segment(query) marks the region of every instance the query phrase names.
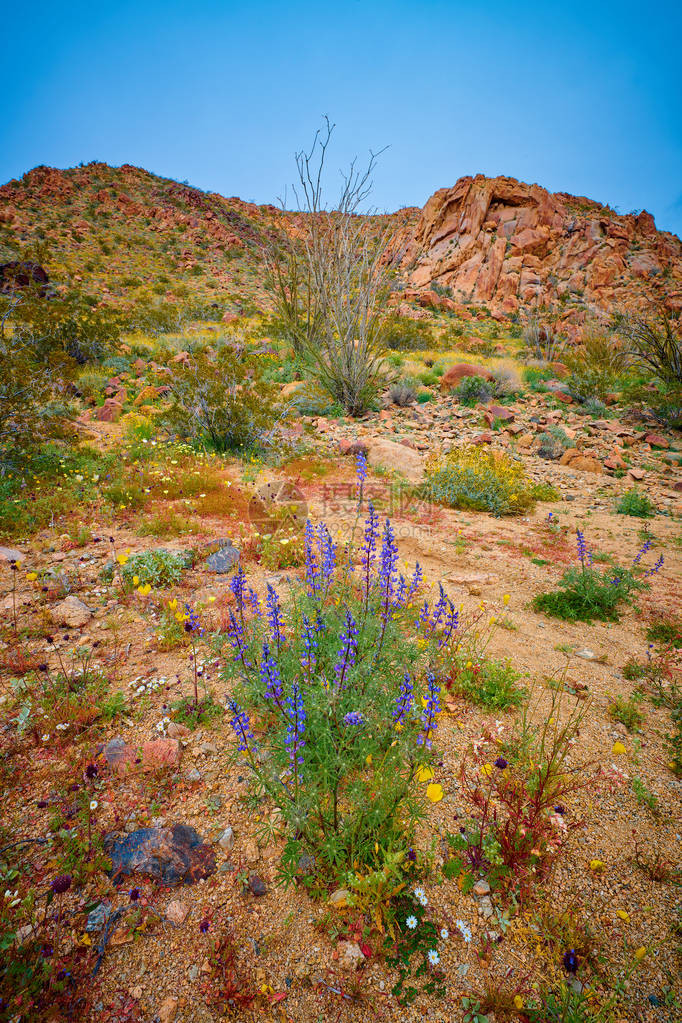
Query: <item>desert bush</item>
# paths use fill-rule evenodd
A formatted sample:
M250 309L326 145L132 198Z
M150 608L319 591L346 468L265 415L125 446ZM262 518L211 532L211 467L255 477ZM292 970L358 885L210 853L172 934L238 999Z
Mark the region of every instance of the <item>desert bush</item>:
M614 324L617 333L622 338L629 357L656 375L662 382L682 386L682 343L679 330L679 323L675 324L663 311L657 324L653 318L634 315L620 315L615 317Z
M625 492L621 497L616 506L616 513L641 518L649 518L655 513L655 509L647 495L642 493L635 488Z
M406 317L394 315L387 318L384 328L383 337L385 347L392 351L411 351L428 350L434 348L434 340L432 327L428 322L417 320L412 320Z
M406 407L414 403L417 399L417 393L413 383L407 378L392 385L389 390L389 397L392 403L400 407Z
M275 589L268 585L265 612L240 569L230 582L236 603L229 611L225 679L233 690L228 702L239 754L248 762L257 785L280 808L287 838L282 863L282 877L293 881L302 853L314 858L316 876L341 879L348 870L364 872L396 852L404 863L422 807L417 775L428 767L440 705L440 666L456 629L457 613L445 594L433 610L425 603L419 621L419 635L415 648L413 600L420 586L421 572L418 565L410 583L397 573L397 550L390 521L386 521L380 535L379 519L370 504L355 571L348 553L340 552L325 526L305 525L305 582L295 586L286 615ZM437 801L443 796L440 785L427 787L426 796Z
M566 344L565 340L559 333L556 319L548 312L542 313L535 309L530 309L524 314L522 334L525 343L535 358L548 362L556 361L561 357Z
M587 328L584 334L580 345L567 351L564 356L564 361L570 372L567 382L571 394L582 402L592 399L603 400L608 393L617 389L620 380L629 368L630 358L617 337L599 328Z
M538 439L539 443L538 454L542 457L549 460L555 460L560 458L567 449L573 446L571 441L568 436L562 428L556 425L550 425L547 430L540 434Z
M523 384L519 374L515 367L502 365L495 367L491 370L492 374L495 379L494 388L494 395L499 398L516 396L523 391Z
M218 452L264 446L272 442L279 422L285 410L277 406L277 387L262 380L263 358L244 349L233 349L223 345L214 356L207 352L198 353L190 357L186 364L176 364L168 381L171 403L170 408L159 416L159 423L172 435L203 444Z
M260 561L268 570L275 571L290 568L297 567L305 563L305 554L302 534L293 528L282 526L274 535L266 534L261 536L260 543Z
M557 590L537 595L533 601L533 608L558 618L588 622L594 620L617 621L621 603L630 603L635 592L643 589L648 585L645 581L658 571L664 562L662 554L652 569L642 573L640 566L641 559L651 547L651 541L645 542L628 569L609 563L601 570L595 567L592 554L587 549L583 533L577 529L578 567L570 567L563 575Z
M420 489L421 497L452 507L488 511L497 516L521 513L530 509L534 502L530 490L530 482L521 463L500 452L486 451L474 445L470 445L455 450L443 457L437 456L427 461L425 479Z
M149 585L153 588L168 587L180 581L183 572L194 562L192 553L176 554L162 549L158 549L127 557L121 567L121 574L125 585L130 588Z
M479 402L485 402L489 401L493 393L493 387L490 382L479 376L469 376L462 379L454 390L454 392L460 404L472 407Z
M642 713L639 709L635 698L616 697L609 707L609 716L614 720L624 725L628 732L638 732L643 719Z
M464 889L468 890L479 877L486 874L492 887L514 889L518 896L526 895L557 859L565 845L567 836L579 823L574 816L570 822L565 819L564 802L570 794L594 785L597 772L584 763L572 763L572 750L586 712L586 706L574 702L565 713L566 694L552 692L550 711L537 713L539 707L526 707L508 735L500 721L488 729L467 748L460 767L460 793L467 810L466 821L456 834L447 837L454 856L446 862L446 873L452 877L461 875Z

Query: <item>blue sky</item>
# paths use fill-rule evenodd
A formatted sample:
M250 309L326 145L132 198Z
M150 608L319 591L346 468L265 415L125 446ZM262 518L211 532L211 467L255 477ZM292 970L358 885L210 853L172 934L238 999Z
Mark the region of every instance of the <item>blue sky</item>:
M374 205L381 210L422 204L436 188L452 185L463 174L505 174L606 202L624 212L646 207L660 228L682 232L682 4L659 0L649 6L624 2L459 3L442 0L354 0L335 4L294 0L278 2L111 0L109 4L35 1L5 5L2 17L4 43L0 74L0 183L41 164L65 167L96 159L115 164L128 162L197 186L258 202L273 202L293 176L293 153L309 141L325 112L338 124L330 166L336 171L355 154L389 145L375 176Z

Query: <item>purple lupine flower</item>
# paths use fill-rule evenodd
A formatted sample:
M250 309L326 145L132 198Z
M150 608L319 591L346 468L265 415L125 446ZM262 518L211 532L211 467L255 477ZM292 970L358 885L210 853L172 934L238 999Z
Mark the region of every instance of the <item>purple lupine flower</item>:
M651 539L647 539L642 547L634 558L633 561L633 566L637 566L640 562L643 555L647 553L654 543Z
M364 542L361 551L361 562L364 568L365 580L365 599L367 600L369 591L372 567L376 558L376 543L378 532L379 521L371 501L368 504L368 515L365 521L364 536Z
M258 594L253 589L249 587L247 597L249 603L254 616L260 618L262 615L262 611Z
M310 520L306 520L304 535L305 569L306 579L310 596L315 597L320 588L320 571L316 556L313 550L314 533L314 529Z
M266 699L273 699L277 703L281 702L282 696L282 680L277 661L270 654L268 643L264 641L262 651L262 659L260 667L260 676L264 686L264 695Z
M574 949L571 949L565 953L562 959L562 962L567 972L572 974L576 974L579 964L579 959Z
M326 627L319 610L318 609L316 616L315 629L316 633L320 633L324 632Z
M361 488L365 481L366 481L368 468L367 464L366 457L363 451L359 451L356 456L356 475Z
M448 600L449 612L447 620L441 637L438 644L439 649L448 644L453 634L457 631L459 624L459 611L455 609L452 601Z
M227 633L228 639L235 653L234 660L240 660L246 669L253 667L247 658L248 649L244 636L244 628L242 624L236 617L231 609L229 609L229 627Z
M648 578L652 576L658 572L662 566L664 562L664 558L662 553L659 558L653 567L646 572L644 578Z
M357 652L357 638L359 631L350 611L346 610L346 627L340 636L340 646L338 654L338 659L334 669L337 677L337 683L339 687L343 686L344 681L349 670L354 666Z
M407 583L403 575L399 575L398 585L392 603L392 607L397 610L401 608L406 601L407 589Z
M406 600L409 603L418 590L422 582L423 574L420 564L417 562L415 566L415 570L410 585L407 595Z
M316 635L316 631L312 626L307 616L302 614L304 651L301 659L301 663L309 679L312 671L316 665L316 656L315 651L318 646Z
M298 684L295 680L292 685L291 694L286 698L285 705L289 716L286 734L284 742L289 752L290 762L296 771L297 765L303 765L303 758L300 752L305 745L304 737L306 716L301 692Z
M427 748L431 748L432 742L432 734L437 730L437 715L441 710L439 699L441 688L437 683L434 673L427 674L427 692L426 703L422 715L422 720L423 730L417 738L417 745L423 745Z
M185 603L186 616L185 619L184 628L186 632L196 632L200 636L202 636L204 632L203 627L201 627L200 620L198 616L188 603Z
M271 632L272 638L278 650L284 641L283 622L280 602L277 593L272 585L267 583L267 595L266 602L268 609L267 617Z
M437 602L434 606L433 616L429 623L428 635L432 635L440 624L448 605L448 600L441 582L439 584L439 598Z
M576 532L577 540L577 545L578 555L581 562L584 566L587 550L584 535L580 529L578 528Z
M410 675L406 673L396 700L396 704L392 715L393 719L397 725L404 726L407 717L412 710L414 699L414 688Z
M230 580L230 589L235 597L240 616L243 614L244 598L244 594L246 586L246 577L241 565Z
M334 543L330 533L325 524L321 524L318 528L318 548L320 553L321 565L321 579L325 585L325 589L327 589L334 573L336 562L337 547Z
M389 519L387 518L384 525L380 558L379 581L381 589L386 595L385 600L387 604L393 591L394 577L398 559L398 553L394 537L394 532Z
M414 623L417 629L425 628L429 621L430 615L429 604L426 600L420 610L420 614L418 620Z
M245 752L249 750L249 741L255 739L251 730L249 717L246 711L240 708L238 704L232 700L228 700L227 705L232 712L233 716L229 722L236 735L239 742L238 748L240 752Z
M364 721L363 717L361 713L355 711L351 711L346 714L343 719L343 723L347 726L358 726L362 725Z

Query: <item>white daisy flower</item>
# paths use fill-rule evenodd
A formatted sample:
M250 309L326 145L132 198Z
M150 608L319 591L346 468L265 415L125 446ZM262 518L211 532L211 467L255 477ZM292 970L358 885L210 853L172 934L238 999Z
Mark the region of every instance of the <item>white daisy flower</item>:
M443 927L440 931L440 935L441 939L446 940L449 938L449 932L447 928Z
M98 806L98 802L95 800L91 800L89 805L90 807L91 812L92 811L96 810Z
M428 900L423 888L418 887L415 888L413 893L417 901L424 907L428 904Z
M428 950L428 957L429 963L433 966L437 965L440 961L439 955L436 950Z
M417 919L413 914L406 919L406 925L409 929L413 930L417 927L418 923Z

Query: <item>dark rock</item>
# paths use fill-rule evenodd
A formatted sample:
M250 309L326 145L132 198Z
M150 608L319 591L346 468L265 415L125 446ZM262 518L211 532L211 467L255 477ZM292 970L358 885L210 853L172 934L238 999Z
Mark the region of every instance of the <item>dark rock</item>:
M239 551L228 541L222 546L209 556L206 562L206 568L210 571L221 574L230 572L239 561Z
M87 918L85 929L87 933L93 933L101 931L104 927L109 917L111 910L111 906L109 902L102 902L91 911Z
M258 897L266 895L267 890L266 885L259 876L255 874L250 874L248 881L248 885L249 889L253 895Z
M104 836L104 851L111 859L112 865L108 875L118 884L125 875L136 873L146 874L166 885L195 883L212 875L216 869L215 854L211 846L205 843L193 827L182 824L176 824L168 828L141 828L124 837L114 832Z
M8 294L27 287L32 283L40 285L38 290L41 297L45 297L48 292L49 277L43 267L35 261L15 261L0 265L0 293Z

